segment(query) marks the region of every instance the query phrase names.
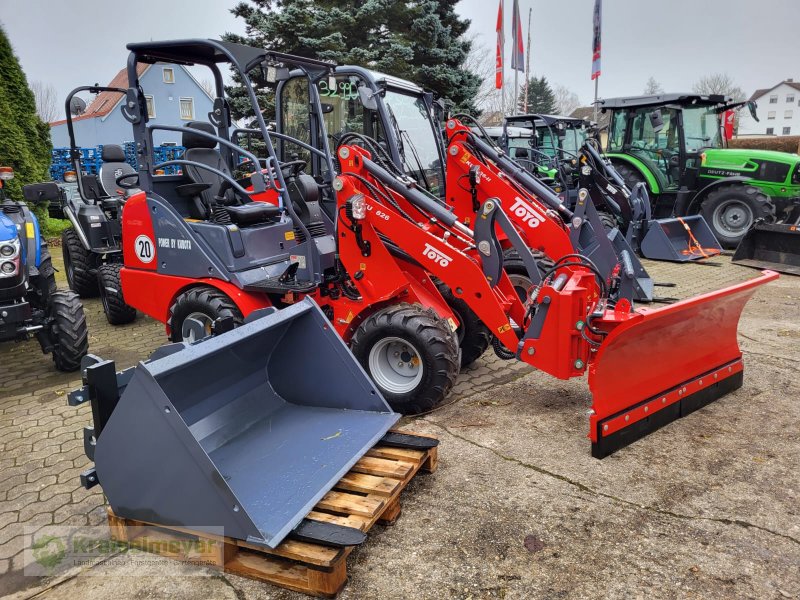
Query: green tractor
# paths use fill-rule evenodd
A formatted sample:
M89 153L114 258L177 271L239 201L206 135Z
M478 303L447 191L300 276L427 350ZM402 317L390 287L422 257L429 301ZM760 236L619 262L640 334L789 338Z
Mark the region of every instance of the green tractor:
M724 112L746 105L755 119L755 103L733 102L731 98L722 95L665 94L661 95L606 99L599 102L601 111L611 111L607 148L607 155L630 188L641 181L645 183L651 199L654 218L702 214L723 247L735 248L756 221L769 223L789 220L797 209L797 199L800 195L800 156L780 152L726 148L720 117Z

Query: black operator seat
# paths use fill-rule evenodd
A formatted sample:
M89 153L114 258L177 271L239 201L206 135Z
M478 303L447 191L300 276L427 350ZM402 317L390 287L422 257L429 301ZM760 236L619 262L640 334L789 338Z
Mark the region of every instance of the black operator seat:
M126 175L132 175L136 173L135 169L125 161L126 159L124 151L121 146L113 144L104 144L101 153L102 164L99 173L99 181L101 189L101 194L106 197L115 198L125 198L138 192L138 189L127 189L123 188L116 183L117 178ZM123 182L129 184L135 183L135 178L131 177Z
M193 183L179 187L194 197L194 218L207 219L211 217L213 205L224 205L226 211L229 215L232 223L242 226L263 223L277 217L281 209L268 203L243 200L235 195L232 189L225 191L224 198L220 198L220 190L226 180L210 170L191 165L184 165L184 172ZM184 159L209 166L232 178L229 167L217 148L217 141L195 134L191 130L197 130L216 136L217 132L209 122L192 121L187 124L182 136L182 143L185 148ZM183 193L179 188L178 193Z

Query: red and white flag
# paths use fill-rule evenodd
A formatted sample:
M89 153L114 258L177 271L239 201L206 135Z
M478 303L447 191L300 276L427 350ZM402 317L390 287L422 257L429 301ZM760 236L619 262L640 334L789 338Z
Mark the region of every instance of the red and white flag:
M496 57L496 89L503 89L504 69L504 9L503 0L499 0L498 15L496 29L497 34Z
M601 72L601 32L602 10L602 0L595 0L593 18L593 50L592 73L591 79L594 80L600 76Z
M512 42L513 50L511 62L511 69L525 72L524 61L524 50L522 24L520 16L518 0L514 0L512 19Z

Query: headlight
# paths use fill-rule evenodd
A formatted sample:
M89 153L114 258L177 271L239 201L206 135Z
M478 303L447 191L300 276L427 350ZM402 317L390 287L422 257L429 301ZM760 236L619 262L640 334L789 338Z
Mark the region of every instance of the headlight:
M4 261L0 266L0 272L4 275L13 275L16 271L16 266L13 262L9 261Z
M14 240L15 241L9 242L0 243L0 258L13 258L18 254L20 250L20 246L18 241Z
M363 194L358 194L348 199L351 206L352 215L354 219L364 219L366 215L366 206L365 199Z
M75 171L65 171L64 174L63 178L65 182L72 183L77 181L77 175Z

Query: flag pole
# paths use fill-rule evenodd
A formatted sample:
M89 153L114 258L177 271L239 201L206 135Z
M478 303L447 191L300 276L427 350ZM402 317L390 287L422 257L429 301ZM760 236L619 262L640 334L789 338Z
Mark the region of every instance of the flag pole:
M528 112L529 90L530 71L531 31L531 24L532 8L529 8L528 30L526 60L525 82L524 89L524 110L527 115Z
M599 75L595 78L594 101L594 115L593 120L596 124L598 121L598 95L599 79Z

